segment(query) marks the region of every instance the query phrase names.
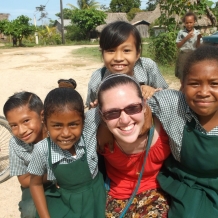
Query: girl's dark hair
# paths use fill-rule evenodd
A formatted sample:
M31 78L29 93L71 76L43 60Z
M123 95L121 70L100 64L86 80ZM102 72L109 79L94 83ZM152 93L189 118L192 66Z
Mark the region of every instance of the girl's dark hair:
M84 106L82 98L78 92L72 88L64 87L60 87L62 88L56 88L50 91L47 95L44 101L44 116L45 122L50 115L56 112L63 111L64 111L66 107L70 110L78 112L84 121Z
M100 47L103 53L104 50L106 50L117 47L118 46L127 40L130 35L131 34L132 34L135 40L135 44L137 52L140 53L141 51L141 45L142 45L141 41L141 37L139 32L135 26L123 21L117 21L107 25L102 31L100 35Z
M10 96L8 100L6 102L3 107L3 112L5 117L7 117L7 112L9 112L9 111L19 107L28 106L28 107L30 110L35 112L40 115L43 109L43 103L39 97L35 94L30 92L23 91L21 92L15 93L14 95Z
M182 22L185 23L185 21L186 17L191 16L193 16L196 23L197 21L197 16L192 12L190 11L186 13L182 19Z
M103 92L108 90L119 86L122 85L130 84L135 87L138 97L142 99L143 101L143 98L140 86L138 82L133 78L127 75L123 74L111 74L103 80L99 87L98 92L98 102L100 110L102 107L102 94Z
M216 61L218 65L218 48L214 46L208 45L202 45L199 47L194 51L187 57L186 62L184 66L183 72L183 76L182 81L184 81L186 77L189 73L192 66L197 63L205 60L209 60Z

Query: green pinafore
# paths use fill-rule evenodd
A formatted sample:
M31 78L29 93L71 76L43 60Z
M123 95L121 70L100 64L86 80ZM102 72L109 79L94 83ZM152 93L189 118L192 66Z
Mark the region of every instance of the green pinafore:
M101 173L98 173L94 179L92 179L87 160L87 153L85 148L85 153L83 157L71 163L67 164L51 164L51 145L50 140L48 137L49 151L49 164L56 178L59 189L55 187L46 191L46 197L47 205L51 218L63 218L61 217L70 218L105 218L106 191L105 190L103 178Z
M171 197L170 209L168 214L168 218L218 218L218 136L205 135L194 128L196 123L193 118L191 123L187 122L184 128L183 134L181 154L181 162L176 161L171 155L165 162L165 166L158 176L158 180L162 189L168 193Z

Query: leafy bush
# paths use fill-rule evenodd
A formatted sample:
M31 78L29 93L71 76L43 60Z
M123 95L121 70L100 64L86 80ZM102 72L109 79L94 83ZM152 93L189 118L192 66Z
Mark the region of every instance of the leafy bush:
M76 41L85 40L86 37L86 33L82 30L81 29L79 26L75 25L71 25L67 27L66 26L67 33L65 35L66 40Z
M160 33L158 36L151 38L151 42L149 45L149 49L150 51L153 55L156 61L162 64L167 64L167 65L175 63L177 56L176 38L178 32L176 31L172 32L170 32Z

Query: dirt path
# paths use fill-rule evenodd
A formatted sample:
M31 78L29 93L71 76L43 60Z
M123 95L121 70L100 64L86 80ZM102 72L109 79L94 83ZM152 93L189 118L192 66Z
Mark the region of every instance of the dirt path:
M85 100L87 89L87 85L90 77L93 71L102 66L101 62L96 63L91 60L80 58L76 58L71 54L72 50L80 48L82 46L59 46L57 47L26 48L0 49L0 115L3 115L2 109L3 105L7 98L16 92L24 90L33 92L40 96L42 100L50 90L56 87L58 79L63 78L67 79L70 78L74 78L77 82L78 86L77 90ZM17 205L20 199L21 193L19 184L16 177L13 177L0 185L0 218L19 218L19 213ZM179 83L175 82L170 84L171 88L177 88ZM87 45L82 47L88 47Z

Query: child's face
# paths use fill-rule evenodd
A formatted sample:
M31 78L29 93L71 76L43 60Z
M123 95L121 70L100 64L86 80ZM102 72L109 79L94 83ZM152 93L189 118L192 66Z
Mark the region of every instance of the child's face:
M126 41L118 46L117 47L106 50L103 51L103 56L105 67L112 73L122 73L127 74L131 76L133 75L133 69L136 62L139 58L140 57L140 53L137 52L135 44L135 39L131 33L130 35Z
M194 112L198 115L199 119L203 118L207 119L213 117L214 119L218 119L218 66L217 61L211 60L204 60L193 65L190 70L189 74L187 74L184 81L182 85L182 90L185 95L187 103Z
M186 16L185 19L185 24L184 22L185 26L185 27L189 33L192 29L193 30L195 22L194 16Z
M67 109L66 109L62 111L58 111L52 114L48 117L46 121L46 125L47 129L49 132L50 137L54 143L58 145L61 149L66 150L67 150L73 155L75 155L74 145L79 139L82 133L83 125L83 120L81 116L78 112L74 110L74 111Z
M23 106L11 110L7 112L6 117L7 120L12 130L13 135L24 142L28 144L31 143L36 143L43 139L43 126L42 122L43 116L36 113L36 112L29 109L28 106Z
M107 125L109 129L114 136L119 142L123 142L127 144L133 143L137 140L139 135L140 135L141 130L144 123L144 106L142 110L142 111L139 112L131 115L128 115L125 111L121 111L120 117L119 117L115 119L107 120L103 117L103 119ZM102 95L102 110L101 108L102 113L110 111L112 111L115 109L123 109L127 107L128 106L135 104L142 104L142 100L138 97L136 89L132 85L128 84L124 85L121 85L108 90L103 92Z

